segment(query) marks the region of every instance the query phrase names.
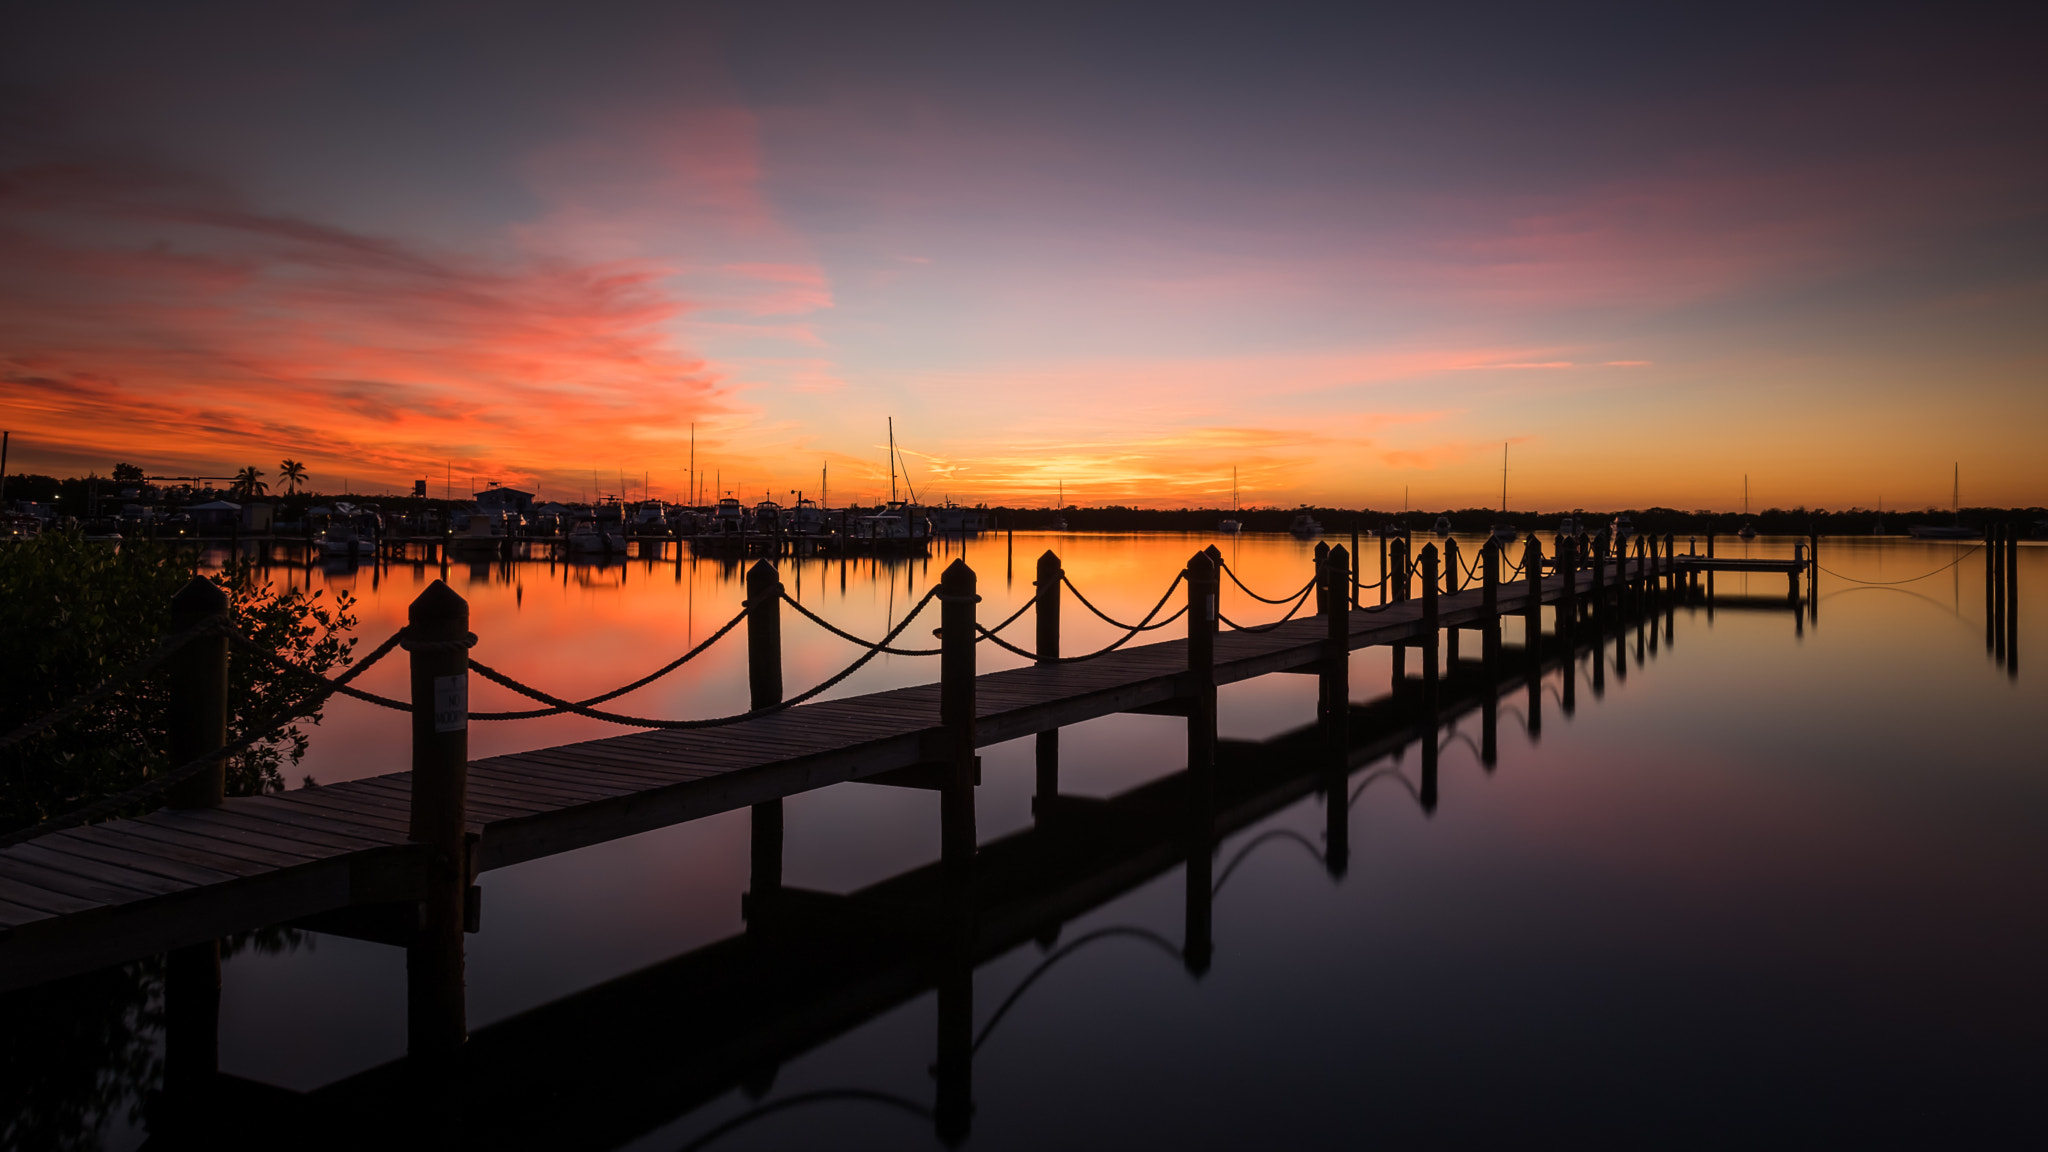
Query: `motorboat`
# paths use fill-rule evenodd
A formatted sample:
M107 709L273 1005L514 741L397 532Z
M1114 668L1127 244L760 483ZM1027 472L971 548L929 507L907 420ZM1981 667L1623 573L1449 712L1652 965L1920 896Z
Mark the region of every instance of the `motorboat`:
M1454 528L1447 515L1439 515L1432 526L1432 532L1439 537L1448 537L1453 533Z
M670 533L666 506L660 500L648 500L641 503L627 527L628 533L634 536L665 537Z
M781 535L785 530L785 511L781 505L771 500L765 500L756 504L752 515L753 533L760 535Z
M1631 519L1626 513L1616 515L1612 523L1612 534L1615 540L1620 541L1628 539L1636 533Z
M510 533L508 515L494 512L478 511L470 514L465 524L452 535L450 541L451 545L460 550L496 550L502 547Z
M1321 534L1324 528L1313 516L1306 505L1302 505L1289 526L1289 532L1297 537L1306 538Z
M724 497L718 501L711 515L709 533L715 536L739 536L745 533L747 526L746 512L740 501L732 497Z
M1757 536L1757 532L1751 524L1745 522L1736 533L1737 537L1746 541L1752 540Z
M931 509L929 513L934 534L972 536L983 532L983 513L979 509L964 507L949 501L938 507Z
M602 523L594 516L578 516L564 540L566 545L571 552L587 554L625 554L628 541L618 527Z
M862 516L853 521L856 539L877 550L927 547L931 531L930 521L922 507L905 501L890 501L872 514Z
M1503 545L1513 544L1520 537L1520 530L1516 525L1505 523L1498 523L1491 526L1490 533L1493 539Z
M828 516L818 502L799 495L797 502L790 512L791 531L797 536L815 539L831 535Z

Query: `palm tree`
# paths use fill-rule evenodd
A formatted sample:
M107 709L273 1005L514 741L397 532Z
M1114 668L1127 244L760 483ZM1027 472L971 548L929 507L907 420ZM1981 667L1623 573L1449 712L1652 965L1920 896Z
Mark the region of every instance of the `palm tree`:
M304 465L294 460L287 458L280 463L279 479L285 484L288 495L295 494L298 487L305 483L307 475Z
M264 474L253 466L245 466L237 475L231 486L231 490L245 499L267 492L267 485L262 478Z

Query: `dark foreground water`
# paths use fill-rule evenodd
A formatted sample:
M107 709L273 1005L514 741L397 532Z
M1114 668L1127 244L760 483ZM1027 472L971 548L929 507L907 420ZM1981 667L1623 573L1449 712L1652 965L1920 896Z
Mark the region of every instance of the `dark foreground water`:
M922 1149L948 1138L985 1149L1507 1145L2048 1147L2042 1073L2048 1072L2048 696L2030 661L2048 648L2048 549L2022 548L2017 645L1986 651L1984 571L1975 544L1829 540L1817 603L1790 608L1783 576L1720 577L1715 603L1665 606L1563 667L1499 695L1496 763L1483 764L1484 708L1444 715L1432 772L1419 742L1334 780L1314 755L1266 757L1258 771L1271 811L1218 784L1250 821L1221 841L1195 884L1171 845L1062 882L1045 924L970 970L937 962L911 986L842 988L799 1019L781 1018L742 1067L688 1061L719 952L744 933L750 831L745 811L485 874L482 932L468 937L468 1017L475 1047L517 1064L524 1082L610 1085L500 1098L465 1122L485 1146ZM735 565L636 561L608 566L458 565L447 577L474 605L480 657L566 696L599 691L658 666L729 619L741 596ZM403 951L329 935L281 932L243 943L224 967L221 1070L316 1099L405 1055ZM142 1147L162 1052L154 967L143 963L10 996L1 1129L16 1146ZM784 882L843 894L931 864L939 852L937 794L851 783L788 800ZM990 619L1026 599L1036 552L1058 547L1075 582L1112 616L1141 616L1202 537L1018 537L1013 562L1000 539L971 547ZM1185 720L1121 714L1061 733L1061 792L1106 799L1168 782L1185 767ZM925 566L808 562L784 578L826 617L875 637L938 577L943 555ZM326 782L403 768L403 719L346 702L332 708L302 771ZM1282 741L1315 721L1316 679L1279 675L1221 690L1219 728L1226 741ZM730 644L617 706L656 716L717 715L744 706L743 649ZM987 850L1033 829L1033 742L985 748L978 831ZM362 597L365 637L382 639L437 566L290 574ZM1284 537L1221 541L1255 588L1294 588L1306 578L1307 546ZM477 756L616 732L571 718L473 729ZM803 688L844 665L853 649L790 620L788 685ZM888 657L842 686L841 695L934 678L933 662ZM1355 654L1350 693L1362 705L1390 693L1389 653ZM790 928L775 946L828 966L843 937ZM1111 637L1068 600L1069 652ZM977 1046L941 1051L942 1018L965 1011ZM1247 623L1278 612L1227 594L1224 613ZM267 1135L284 1147L318 1135L282 1123ZM401 669L370 675L366 687L402 693ZM1755 555L1788 555L1792 542L1764 540ZM473 709L511 706L478 686Z

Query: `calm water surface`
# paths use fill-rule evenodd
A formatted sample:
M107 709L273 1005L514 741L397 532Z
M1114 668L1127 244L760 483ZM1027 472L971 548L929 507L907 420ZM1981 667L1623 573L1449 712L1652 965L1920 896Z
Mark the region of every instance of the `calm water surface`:
M1715 607L1678 606L1655 651L1607 643L1597 692L1590 656L1546 678L1540 738L1530 738L1523 689L1502 696L1498 764L1480 763L1477 715L1445 722L1434 811L1419 805L1417 747L1351 772L1347 865L1330 866L1324 794L1315 789L1221 842L1214 861L1213 960L1199 975L1180 959L1188 896L1185 868L1113 884L1058 931L980 966L971 979L976 1034L1028 980L973 1056L970 1148L1430 1146L1550 1139L1602 1144L2048 1146L2040 1098L2048 1024L2048 709L2034 661L2048 650L2048 548L2022 548L2017 672L1986 651L1983 564L1975 544L1827 540L1817 606L1791 611L1784 576L1720 576ZM485 874L483 931L468 938L468 1014L473 1031L743 932L750 826L739 812ZM454 565L444 577L472 603L477 658L569 698L597 693L658 667L731 619L743 594L738 564L671 559L595 565ZM633 1148L934 1148L936 995L926 990L706 1103L687 1099L624 1145ZM224 1072L307 1092L404 1055L406 970L401 950L310 933L277 950L244 949L225 965L221 1049ZM932 862L939 848L937 793L847 783L787 801L785 883L843 893ZM1203 536L1064 536L988 537L967 547L992 622L1028 599L1036 554L1053 546L1084 593L1119 620L1143 615ZM1111 797L1185 767L1184 720L1120 714L1063 731L1062 791ZM877 638L936 581L948 555L924 562L785 562L784 581L808 606L853 632ZM332 705L300 772L330 782L403 769L408 741L403 717L346 700ZM652 716L716 716L745 709L744 647L737 636L671 677L608 706ZM1314 723L1316 679L1275 676L1221 689L1220 736L1263 741ZM272 573L358 597L366 648L390 632L439 565ZM983 843L1032 827L1033 742L987 747L977 817ZM1272 596L1306 581L1310 545L1283 536L1217 540L1251 586ZM471 728L477 756L619 733L617 727L570 717ZM786 613L787 686L797 691L842 668L858 651ZM935 660L883 656L832 692L846 696L936 678ZM1390 654L1371 648L1353 656L1351 695L1363 704L1390 691ZM1067 598L1065 650L1086 651L1117 635ZM98 1142L136 1148L148 1136L117 1102ZM644 1026L687 1048L691 1025L650 1005ZM1791 540L1721 541L1719 554L1790 555ZM1227 590L1223 613L1248 624L1279 613ZM520 708L520 699L477 680L472 709ZM403 664L394 659L361 683L404 696ZM115 1096L147 1088L147 1074L107 1071ZM984 671L1020 661L983 644ZM902 642L930 644L922 618Z

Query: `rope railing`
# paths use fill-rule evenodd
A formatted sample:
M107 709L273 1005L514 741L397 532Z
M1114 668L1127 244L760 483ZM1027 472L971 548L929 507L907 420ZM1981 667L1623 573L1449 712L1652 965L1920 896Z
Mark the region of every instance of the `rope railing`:
M1158 624L1148 625L1142 623L1138 625L1125 624L1109 616L1090 602L1071 582L1063 572L1060 580L1090 612L1115 627L1129 631L1151 630L1164 625L1164 621ZM1175 579L1161 599L1161 604L1166 599L1185 577L1184 569ZM990 632L1001 630L999 626Z
M1265 625L1255 626L1239 625L1218 611L1217 616L1219 621L1234 631L1249 634L1257 634L1271 631L1289 622L1306 604L1314 586L1313 580L1308 587L1304 588L1294 602L1293 607L1279 620Z
M110 674L95 685L43 716L15 728L0 738L1 753L70 718L104 697L126 682L155 668L195 639L226 630L233 634L224 616L207 618L187 629L164 639L155 651L134 661Z
M843 681L888 647L938 594L936 585L913 606L905 617L881 642L873 645L845 669L801 694L774 704L723 717L691 720L669 720L630 716L591 708L547 694L472 658L469 667L486 678L524 696L549 705L555 710L628 726L652 729L695 729L725 726L783 711L807 701Z
M1120 648L1141 633L1169 625L1186 613L1186 604L1170 616L1153 624L1153 619L1171 597L1174 591L1186 577L1183 569L1152 609L1137 625L1127 626L1124 635L1105 647L1083 655L1045 659L1034 653L996 637L991 630L975 625L981 638L990 640L1005 650L1039 663L1054 664L1076 663L1101 657Z
M334 679L325 681L314 697L292 712L263 721L242 736L195 757L137 787L0 837L0 850L114 815L130 806L155 797L193 777L223 757L247 749L315 711L328 696L346 686L346 682L376 664L402 641L403 629L389 637L368 656Z
M900 649L870 642L841 629L814 613L783 591L779 593L782 600L796 609L798 613L832 634L855 645L875 651L898 655L918 657L938 655L942 649Z
M1264 597L1244 584L1227 562L1218 561L1218 567L1230 577L1231 581L1249 596L1264 603L1276 605L1286 604L1298 599L1314 588L1318 577L1313 575L1306 585L1295 593L1277 599Z

